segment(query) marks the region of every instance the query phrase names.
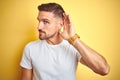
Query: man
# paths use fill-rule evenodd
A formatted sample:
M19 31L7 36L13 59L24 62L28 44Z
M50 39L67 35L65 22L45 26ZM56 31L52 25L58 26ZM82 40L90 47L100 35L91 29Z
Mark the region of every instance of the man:
M31 42L28 44L26 46L24 50L23 56L20 64L22 68L22 80L65 80L76 80L76 70L78 62L79 62L85 65L91 69L96 73L101 74L99 75L104 75L108 74L109 70L109 66L106 61L104 57L103 57L95 51L89 47L79 39L79 36L75 33L73 23L72 23L68 14L66 14L62 7L60 5L56 3L47 3L39 6L38 7L39 13L37 18L39 22L38 28L39 34L39 38L40 40L32 42ZM64 28L63 29L63 30L60 29Z

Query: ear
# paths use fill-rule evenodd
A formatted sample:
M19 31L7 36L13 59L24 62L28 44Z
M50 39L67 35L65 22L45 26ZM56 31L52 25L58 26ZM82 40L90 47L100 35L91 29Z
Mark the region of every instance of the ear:
M64 25L64 23L62 19L61 19L58 24L59 29L61 29Z

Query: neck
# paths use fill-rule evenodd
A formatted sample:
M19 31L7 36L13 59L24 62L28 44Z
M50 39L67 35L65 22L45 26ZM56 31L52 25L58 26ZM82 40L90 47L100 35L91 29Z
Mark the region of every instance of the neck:
M57 34L51 38L47 39L46 41L50 44L55 45L60 43L61 41L62 43L63 38L58 34Z

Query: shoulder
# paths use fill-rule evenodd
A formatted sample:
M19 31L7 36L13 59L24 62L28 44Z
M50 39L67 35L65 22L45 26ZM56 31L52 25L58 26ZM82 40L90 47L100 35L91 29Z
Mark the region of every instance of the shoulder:
M75 48L66 40L63 41L64 46L66 46L73 49Z
M75 53L79 53L77 49L66 40L64 40L64 46L68 48L69 50L70 51Z
M63 40L63 44L67 46L70 46L70 44L67 40Z
M41 45L44 41L40 40L35 40L37 41L32 41L26 44L25 47L26 48L31 48L36 47Z

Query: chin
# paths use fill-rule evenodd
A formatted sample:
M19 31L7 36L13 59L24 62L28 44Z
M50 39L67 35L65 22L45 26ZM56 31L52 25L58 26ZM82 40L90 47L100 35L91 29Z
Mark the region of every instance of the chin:
M44 40L44 38L40 36L39 37L40 40Z

